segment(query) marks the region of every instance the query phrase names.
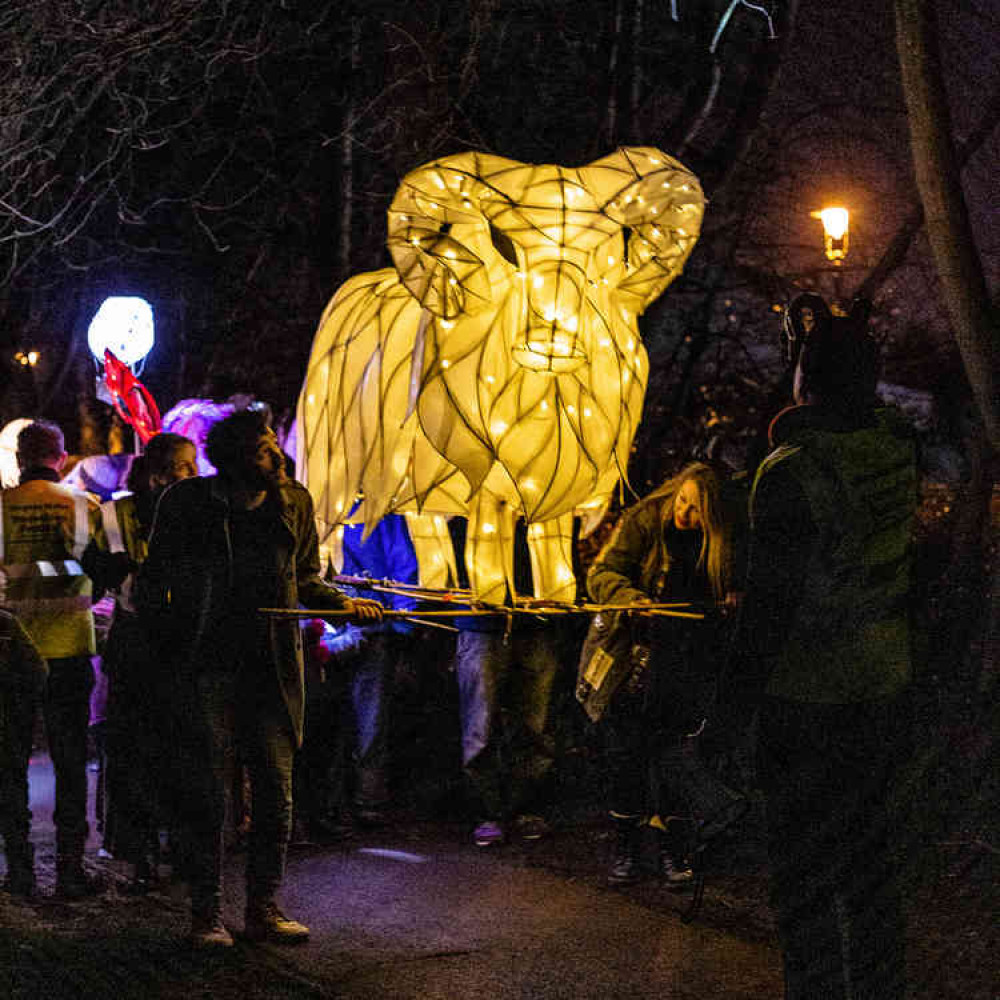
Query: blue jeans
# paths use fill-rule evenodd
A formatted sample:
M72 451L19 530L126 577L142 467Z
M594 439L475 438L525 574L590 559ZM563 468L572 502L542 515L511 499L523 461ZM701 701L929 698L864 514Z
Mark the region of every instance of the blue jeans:
M351 684L351 697L354 719L355 741L354 749L355 777L354 804L361 808L379 808L389 800L388 782L389 758L390 714L397 660L402 653L408 637L387 631L374 633L366 642Z
M456 659L463 763L484 818L505 818L531 808L543 781L553 766L555 754L549 719L553 687L559 666L558 647L553 637L541 629L510 636L506 643L501 633L464 631L457 636Z

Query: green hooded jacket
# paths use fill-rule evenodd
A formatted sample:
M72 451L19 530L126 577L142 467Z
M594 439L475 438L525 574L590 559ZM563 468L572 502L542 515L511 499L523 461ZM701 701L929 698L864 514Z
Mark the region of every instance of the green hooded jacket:
M917 478L915 450L910 429L893 411L879 410L873 425L846 430L824 426L821 420L798 419L786 422L785 437L758 469L751 498L751 520L755 524L769 515L767 496L780 500L780 490L768 490L769 481L794 480L804 496L815 531L806 550L794 611L780 645L774 650L766 691L771 696L811 703L840 704L894 697L907 683L911 674L908 600L910 586L911 534L916 510Z

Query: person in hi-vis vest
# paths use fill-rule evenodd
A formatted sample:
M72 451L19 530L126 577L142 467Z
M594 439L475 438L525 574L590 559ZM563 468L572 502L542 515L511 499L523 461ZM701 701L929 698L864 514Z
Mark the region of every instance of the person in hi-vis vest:
M94 623L91 609L92 587L78 560L99 525L99 504L86 494L60 483L60 470L66 458L62 430L53 423L38 419L22 429L17 438L17 459L20 471L20 485L0 491L0 566L6 578L6 606L16 614L50 668L43 702L47 736L57 787L55 809L57 869L57 893L67 899L89 895L97 888L82 868L87 831L87 730L89 719L89 696L94 680L90 657L95 653Z

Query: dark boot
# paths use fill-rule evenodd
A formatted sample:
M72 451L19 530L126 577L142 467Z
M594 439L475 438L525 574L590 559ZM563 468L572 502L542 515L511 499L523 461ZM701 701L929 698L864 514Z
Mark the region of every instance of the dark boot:
M12 838L7 838L6 852L8 872L6 886L7 890L11 895L27 898L33 896L36 888L34 870L34 849L32 844L25 842L18 844L12 843Z
M614 824L615 836L614 856L607 878L608 883L612 885L626 885L636 883L641 877L641 835L640 816L621 816L612 814L612 819Z
M691 885L694 876L689 859L689 855L694 829L692 821L677 817L669 817L666 821L666 826L659 834L659 872L667 888L675 891L687 888Z

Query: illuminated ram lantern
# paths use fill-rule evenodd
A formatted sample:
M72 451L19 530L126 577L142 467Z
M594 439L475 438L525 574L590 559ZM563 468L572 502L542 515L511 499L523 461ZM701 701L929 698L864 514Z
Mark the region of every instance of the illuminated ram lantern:
M437 160L406 175L389 210L388 245L395 267L356 276L341 286L320 320L297 410L299 473L315 499L321 539L347 521L374 526L387 512L405 512L419 537L440 537L444 516L457 514L469 517L466 562L472 587L483 600L499 601L512 591L512 542L516 517L527 520L536 597L570 599L575 592L570 549L574 512L601 513L625 472L649 373L636 319L679 274L698 237L704 202L699 182L681 163L654 148L623 148L586 166L529 165L491 155L464 153ZM426 551L418 550L423 581Z

